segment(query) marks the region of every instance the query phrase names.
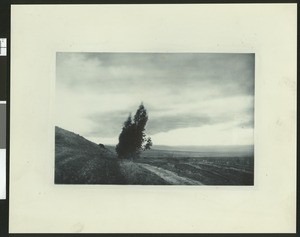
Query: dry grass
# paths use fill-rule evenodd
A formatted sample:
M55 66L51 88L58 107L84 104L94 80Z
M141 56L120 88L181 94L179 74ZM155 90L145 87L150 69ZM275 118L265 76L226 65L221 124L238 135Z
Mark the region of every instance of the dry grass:
M253 185L254 175L254 167L253 156L247 157L197 157L197 152L193 152L193 157L183 155L191 154L188 152L180 152L172 151L156 150L144 153L143 157L134 161L126 160L118 160L112 147L102 147L92 142L87 140L79 135L60 128L56 128L55 145L55 184L121 184L144 185L158 185L175 184L182 185L188 183L179 180L190 180L189 184L195 184L200 183L206 185ZM182 178L170 183L167 174L172 174L173 178L178 176ZM147 168L150 164L151 169ZM198 154L203 156L203 153ZM157 170L162 172L157 173Z
M121 174L119 164L116 158L109 150L100 147L96 144L91 142L76 134L60 128L56 128L55 145L55 183L58 184L119 184L124 183L124 178Z

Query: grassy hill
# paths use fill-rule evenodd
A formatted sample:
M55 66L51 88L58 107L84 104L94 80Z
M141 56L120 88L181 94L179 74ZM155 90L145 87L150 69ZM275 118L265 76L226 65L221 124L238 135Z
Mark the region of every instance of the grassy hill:
M55 130L55 184L120 184L143 185L253 185L254 179L254 158L251 152L251 147L221 147L217 149L216 147L206 147L201 149L198 147L176 147L156 146L156 148L142 153L140 159L132 160L119 160L115 151L115 146L101 146L94 143L75 133L56 127Z
M121 174L119 164L114 154L106 148L101 147L79 135L55 126L55 184L62 184L119 184L124 183L124 178Z

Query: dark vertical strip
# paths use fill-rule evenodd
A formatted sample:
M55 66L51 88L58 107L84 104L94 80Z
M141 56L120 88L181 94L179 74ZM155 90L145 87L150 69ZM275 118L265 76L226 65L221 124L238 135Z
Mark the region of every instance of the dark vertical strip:
M8 38L8 37L10 33L10 0L1 0L0 3L0 38Z
M9 28L9 20L10 22L9 15L10 15L9 8L9 1L5 0L3 1L1 0L0 5L0 38L8 38L10 29ZM7 83L7 57L5 56L0 56L0 100L3 101L7 99L6 87Z
M300 212L299 203L299 199L300 189L299 191L300 183L300 174L299 176L300 168L300 162L298 159L298 153L299 155L298 148L300 147L299 142L299 138L298 134L299 126L295 125L297 126L297 135L296 139L297 145L296 153L297 165L297 170L296 175L297 173L296 186L296 232L297 233L299 234L300 222L300 217L299 219ZM299 39L299 32L300 28L299 23L299 3L297 6L297 82L299 82L300 78L299 73L300 63L299 56L300 58ZM299 88L299 83L297 83L297 124L298 122L298 117L300 109L299 96L300 89Z
M8 235L8 205L7 200L0 200L0 232L0 237L7 237Z
M8 0L1 0L0 3L0 38L6 38L8 39L10 35L10 1ZM0 56L0 101L6 101L7 99L7 72L8 74L7 56Z

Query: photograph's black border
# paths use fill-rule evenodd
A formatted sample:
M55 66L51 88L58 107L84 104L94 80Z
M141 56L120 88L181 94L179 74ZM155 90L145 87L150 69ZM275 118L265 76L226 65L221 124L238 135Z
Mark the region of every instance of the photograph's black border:
M123 233L125 234L101 233L87 234L83 233L77 234L50 234L28 233L24 234L20 233L16 234L9 234L9 227L9 178L10 130L10 63L11 59L10 54L11 50L10 46L11 14L11 6L20 4L23 5L30 5L35 4L39 5L46 4L244 4L285 3L297 3L297 13L299 9L299 6L297 0L275 0L271 1L265 0L247 0L243 1L239 0L188 0L186 1L180 0L105 0L33 0L0 0L0 38L7 38L7 43L6 70L0 72L0 87L5 87L6 91L1 90L0 93L1 100L6 100L7 125L6 130L6 182L6 200L0 200L0 237L61 237L66 236L70 237L91 236L170 236L174 237L183 236L198 236L219 237L223 236L227 237L232 236L234 237L239 236L251 237L250 236L270 237L274 236L282 237L299 236L299 220L298 216L299 210L298 200L299 194L299 177L298 173L299 167L299 162L297 162L297 185L296 214L296 233L287 234L283 233L255 233L251 234L237 233L216 234L210 233L186 234L159 234L161 233L145 234L141 233L137 234ZM298 40L299 25L297 24L297 58L299 57ZM298 97L297 97L297 116L299 108ZM300 68L299 60L297 60L297 68ZM299 78L299 74L297 72L297 82ZM297 84L297 94L299 89ZM297 138L298 136L298 127L297 129ZM298 147L298 138L297 140L297 149ZM297 16L297 22L298 24L298 14Z

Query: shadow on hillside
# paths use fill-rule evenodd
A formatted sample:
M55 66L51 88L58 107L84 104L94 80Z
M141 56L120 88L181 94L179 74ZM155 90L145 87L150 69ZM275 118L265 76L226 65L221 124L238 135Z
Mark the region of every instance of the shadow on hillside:
M107 149L87 140L79 135L60 128L56 127L55 132L55 184L125 184L125 179L120 170L119 164L114 154Z

